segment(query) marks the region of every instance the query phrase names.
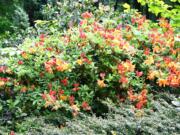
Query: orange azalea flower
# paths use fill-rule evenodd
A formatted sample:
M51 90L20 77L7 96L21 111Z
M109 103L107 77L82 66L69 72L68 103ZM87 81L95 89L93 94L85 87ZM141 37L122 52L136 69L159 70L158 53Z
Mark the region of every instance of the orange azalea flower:
M180 75L178 73L176 77L176 75L170 75L168 78L169 85L173 87L176 87L180 86Z
M177 79L173 79L172 81L171 79L170 85L174 87L176 87L180 86L180 78L179 80Z
M174 49L172 49L171 47L170 52L175 55L177 54L177 56L178 54L177 59L179 55L180 56L178 53L179 51L180 53L180 48Z
M11 74L12 74L12 70L8 68L6 69L6 73Z
M178 69L180 69L180 68L172 67L169 68L169 70L171 73L178 74ZM180 71L180 70L179 70Z
M55 101L53 104L52 110L57 110L61 107L58 101Z
M91 64L93 62L91 61L87 58L83 58L83 62L85 62L89 64Z
M24 59L28 59L28 56L26 52L22 52L21 54Z
M121 75L125 73L126 72L133 72L135 69L135 65L133 65L128 59L127 61L122 63L123 64L119 64L117 68L118 68L119 75L120 73Z
M65 63L62 65L63 69L64 70L70 69L69 68L69 64L67 63Z
M133 72L135 68L135 64L134 66L128 59L123 65L126 69L128 71Z
M163 18L161 18L160 17L159 22L160 27L165 28L170 28L170 23L169 25L168 21Z
M44 93L43 95L42 93L42 97L45 101L45 108L49 107L50 106L54 105L54 108L52 109L59 108L60 107L58 103L57 101L56 103L56 95L55 97L56 92L51 90L50 90L49 94Z
M172 59L168 57L164 57L163 59L166 65L168 65L172 60Z
M56 69L58 71L62 71L60 72L64 71L62 66L57 66Z
M105 85L104 80L97 80L97 82L98 86L102 88L106 87L106 83Z
M147 92L149 92L145 89L143 89L138 97L137 97L139 101L145 100L147 95Z
M45 101L45 103L44 107L46 108L50 106L51 104L52 106L52 102L48 101Z
M71 107L73 116L75 117L76 116L79 114L79 110L81 110L76 106L78 105L72 105Z
M129 45L126 49L127 52L133 56L136 52L136 49L132 46Z
M148 91L146 90L148 89L143 89L141 92L142 97L143 96L146 96Z
M159 73L157 72L159 71L149 71L147 78L150 80L152 80L156 77L157 77Z
M144 62L145 64L150 65L154 63L154 59L153 56L148 56L146 60Z
M92 17L92 13L86 12L81 15L81 16L86 19L88 19Z
M152 80L155 78L154 74L150 73L149 73L147 77L147 79Z
M44 48L44 50L51 51L49 52L53 51L53 48L52 47L46 47L48 48Z
M133 72L135 68L135 67L136 66L131 63L129 63L129 71Z
M83 63L83 60L82 59L78 59L76 62L80 65L84 64Z
M134 102L137 98L137 96L133 94L133 91L131 90L126 93L128 93L128 97L130 101Z
M56 59L56 65L59 66L64 62L60 59Z
M50 60L46 62L49 66L54 66L56 63L57 59L53 58L54 59L50 59Z
M147 102L147 100L141 100L143 101L139 101L136 105L137 110L138 109L142 109L142 108Z
M118 73L121 74L125 73L125 66L124 68L123 64L119 64L117 68L118 68Z
M46 63L45 64L45 69L47 72L52 74L53 72L53 71L50 65Z
M5 82L4 81L0 81L0 87L4 86L5 84Z
M128 33L126 36L127 40L130 41L131 40L133 36L132 33Z
M129 100L133 102L137 101L136 106L137 109L141 109L147 102L147 90L145 89L143 89L139 95L134 95L132 90L129 90L128 92L128 96Z
M161 49L159 46L155 46L153 49L153 52L158 53L162 50Z
M124 41L124 44L122 44L123 42L121 42L122 48L125 50L129 50L128 49L130 45L126 42Z
M141 94L140 96L142 96L142 97L136 105L137 110L138 109L142 109L143 106L146 105L147 102L146 95L143 97Z
M47 71L48 73L53 74L53 72L52 68L48 68Z
M69 64L65 63L64 63L61 65L56 67L56 70L59 71L63 72L64 71L68 69L69 68Z
M47 95L48 98L46 99L45 103L46 104L44 105L46 109L48 107L54 105L54 102L56 102Z
M160 87L163 86L164 88L167 84L168 86L168 83L166 79L158 79L158 81L157 82Z
M113 41L112 39L112 44L116 45L114 46L119 46L120 44L120 40L116 39L114 39Z
M87 20L81 20L80 23L80 25L86 25L87 24Z
M30 49L29 47L29 53L33 53L32 54L36 52L36 50L35 49L31 47Z
M4 73L6 71L7 67L3 66L0 66L0 73Z
M175 62L171 61L172 62L168 63L168 68L173 68L174 66L174 68L178 67Z
M65 101L69 98L68 97L64 95L60 95L60 99L64 101Z
M88 103L84 101L81 106L82 106L83 110L87 111L91 110L91 108Z
M128 82L128 78L124 76L123 75L119 81L120 82L124 84L127 84Z
M146 47L144 47L144 53L145 55L149 55L150 53L150 49Z

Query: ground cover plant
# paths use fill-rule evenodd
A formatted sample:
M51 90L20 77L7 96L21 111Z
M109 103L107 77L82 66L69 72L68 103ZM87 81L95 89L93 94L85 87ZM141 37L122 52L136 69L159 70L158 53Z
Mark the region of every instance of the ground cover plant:
M63 32L55 30L48 33L41 33L36 37L26 38L22 44L18 46L15 54L9 56L4 65L0 65L0 113L2 114L1 125L8 125L13 130L25 132L26 128L24 130L20 128L17 123L29 115L36 115L49 114L59 112L59 114L66 115L70 118L77 117L83 112L90 114L96 113L96 115L106 117L104 113L109 111L106 107L102 108L102 102L108 99L114 104L121 102L134 106L134 110L139 111L144 108L151 108L153 100L153 93L159 93L163 90L179 94L180 76L180 65L179 61L180 57L178 40L179 36L174 32L175 28L172 27L167 20L163 18L159 19L157 23L152 22L135 10L131 10L129 5L125 4L124 7L126 10L118 16L97 17L89 11L82 13L79 24L71 27ZM169 132L178 130L178 126L173 129ZM115 134L113 129L111 128L110 134ZM96 131L102 134L107 131ZM150 131L143 131L146 133L150 133ZM135 133L133 130L128 132ZM175 117L179 117L175 113Z
M180 125L179 124L179 117L180 117L179 113L170 102L172 100L176 100L174 96L170 94L164 93L157 94L151 102L151 107L139 110L135 109L132 105L128 105L124 103L117 104L113 104L112 101L107 100L102 103L108 107L108 113L101 117L94 115L88 115L81 112L78 117L72 119L68 117L63 113L58 111L49 113L50 114L46 114L39 116L31 116L27 117L22 121L16 122L16 129L18 130L17 134L21 134L25 135L26 134L47 135L51 134L55 135L55 134L59 135L74 134L82 134L86 135L93 134L98 134L102 135L106 134L111 135L137 134L148 135L167 135L171 134L175 135L179 134ZM0 126L0 134L6 134L7 132L6 128Z

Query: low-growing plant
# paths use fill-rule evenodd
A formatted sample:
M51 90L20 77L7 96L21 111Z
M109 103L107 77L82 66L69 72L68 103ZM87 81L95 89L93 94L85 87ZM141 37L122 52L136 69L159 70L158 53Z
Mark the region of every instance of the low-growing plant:
M15 134L19 134L23 132L23 134L38 134L36 135L44 134L42 135L55 134L59 135L64 134L86 134L84 135L93 134L107 134L114 135L112 134L123 135L125 134L130 135L134 134L151 135L157 135L179 134L180 125L179 120L180 116L179 113L171 103L169 103L169 100L176 100L172 94L157 94L158 99L151 101L151 107L142 109L137 111L132 105L128 105L123 103L117 104L112 103L110 100L102 101L101 102L108 107L108 114L105 114L105 117L97 117L94 113L93 115L89 115L82 113L78 114L80 115L74 119L67 118L67 116L63 113L58 111L49 113L49 114L38 116L40 117L33 116L26 118L20 122L16 122L16 129ZM3 134L10 133L10 131L0 126L0 133Z

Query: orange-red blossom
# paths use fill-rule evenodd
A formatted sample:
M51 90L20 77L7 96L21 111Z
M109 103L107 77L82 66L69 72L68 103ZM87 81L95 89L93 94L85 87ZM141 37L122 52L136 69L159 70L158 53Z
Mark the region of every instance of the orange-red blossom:
M134 95L132 90L128 91L128 97L130 101L135 102L136 102L135 106L137 109L141 109L145 104L146 106L147 100L147 90L145 89L143 89L139 95Z

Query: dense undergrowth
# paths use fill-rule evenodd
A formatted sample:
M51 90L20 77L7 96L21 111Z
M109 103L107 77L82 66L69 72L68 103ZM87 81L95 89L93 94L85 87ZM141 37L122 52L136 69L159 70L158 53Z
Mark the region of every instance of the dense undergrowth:
M178 135L180 130L180 114L171 103L172 100L176 100L176 98L170 94L161 93L155 96L154 100L152 100L149 108L145 108L141 110L137 110L131 105L126 104L128 103L113 104L112 101L103 101L102 104L107 108L104 114L101 114L101 116L97 116L96 113L89 115L82 113L78 114L80 115L74 119L67 117L67 113L58 112L60 111L48 113L47 111L44 115L38 116L33 115L26 118L22 121L18 121L14 126L16 127L17 134L34 134L39 135L41 134L46 135L50 134L54 135L77 134L82 134L86 135L93 134L122 135L126 134L131 135L139 134L144 135L167 135L171 134L174 135ZM4 135L10 132L10 130L0 126L0 134Z

